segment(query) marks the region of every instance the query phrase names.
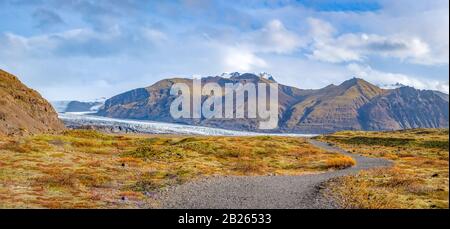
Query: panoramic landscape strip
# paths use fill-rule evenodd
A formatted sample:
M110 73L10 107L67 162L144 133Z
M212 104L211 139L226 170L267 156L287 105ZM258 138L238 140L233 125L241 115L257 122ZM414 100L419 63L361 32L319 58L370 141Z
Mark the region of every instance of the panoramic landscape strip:
M449 128L450 124L449 85L449 0L172 0L156 1L130 0L0 0L0 228L66 226L80 228L89 227L158 228L182 226L207 227L223 226L238 227L256 226L273 228L285 224L301 227L398 227L449 228Z
M63 113L59 115L71 129L64 126L49 103L10 74L3 72L0 81L3 127L0 138L0 184L1 208L251 208L448 208L448 129L417 129L390 131L340 131L326 134L264 133L175 124L103 118L86 106L75 112Z

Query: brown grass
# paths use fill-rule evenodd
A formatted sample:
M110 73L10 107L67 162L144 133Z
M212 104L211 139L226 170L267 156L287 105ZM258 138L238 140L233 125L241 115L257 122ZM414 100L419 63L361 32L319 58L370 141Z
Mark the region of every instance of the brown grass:
M327 168L338 169L344 169L355 165L356 163L354 159L349 157L343 156L341 157L328 159L326 162L326 166Z
M156 195L165 187L179 184L206 176L221 175L266 175L270 174L293 175L326 171L330 169L339 169L351 165L352 161L338 154L325 152L310 145L305 139L284 137L220 137L111 135L89 130L74 130L58 135L40 135L14 138L8 137L0 138L0 208L142 208L157 207Z
M328 194L337 200L344 208L449 208L448 200L449 170L448 129L416 129L412 130L385 132L346 131L319 137L318 139L336 145L354 153L372 157L382 157L394 161L394 168L365 171L353 176L337 179L329 183L331 190Z

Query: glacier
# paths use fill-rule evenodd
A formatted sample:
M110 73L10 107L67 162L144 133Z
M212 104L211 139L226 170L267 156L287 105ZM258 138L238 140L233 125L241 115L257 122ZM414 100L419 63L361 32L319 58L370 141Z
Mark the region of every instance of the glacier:
M209 127L159 122L153 121L120 119L97 116L90 112L68 112L64 113L58 113L59 118L68 126L90 126L113 127L121 127L134 130L136 132L152 134L168 134L191 135L220 136L279 136L302 137L312 137L318 135L310 134L284 133L264 133L241 131L231 130Z

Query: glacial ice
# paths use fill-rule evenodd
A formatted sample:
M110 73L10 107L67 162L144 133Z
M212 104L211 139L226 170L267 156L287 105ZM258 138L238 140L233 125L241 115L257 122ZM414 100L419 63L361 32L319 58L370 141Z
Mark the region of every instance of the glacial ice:
M88 125L111 127L116 127L118 126L134 130L138 132L154 134L171 134L194 135L217 136L281 136L304 137L312 137L316 135L310 134L278 133L263 133L229 130L209 127L189 125L170 123L158 122L152 121L136 120L120 119L97 116L93 115L93 113L85 112L69 112L65 113L59 113L59 118L69 125L84 126L82 125L90 126Z

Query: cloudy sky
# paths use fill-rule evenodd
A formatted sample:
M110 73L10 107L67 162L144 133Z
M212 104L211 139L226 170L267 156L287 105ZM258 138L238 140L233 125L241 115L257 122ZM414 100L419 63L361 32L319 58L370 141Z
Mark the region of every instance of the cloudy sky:
M43 96L51 100L79 99L86 100L111 96L134 88L148 86L161 79L175 76L218 75L224 72L270 72L278 82L303 88L319 88L332 83L336 84L355 76L379 85L389 85L399 83L422 89L438 90L449 93L449 0L367 0L363 1L349 0L334 1L308 0L189 0L167 1L110 0L0 0L0 68L19 76L27 85L38 90Z

